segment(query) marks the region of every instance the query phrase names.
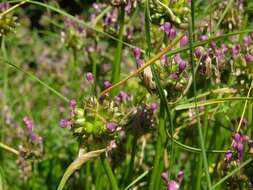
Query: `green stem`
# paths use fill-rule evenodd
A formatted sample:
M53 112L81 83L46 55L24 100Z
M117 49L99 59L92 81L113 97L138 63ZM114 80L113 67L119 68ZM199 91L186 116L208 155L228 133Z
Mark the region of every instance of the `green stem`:
M114 61L112 67L112 82L115 83L119 81L120 80L120 76L121 68L120 70L121 64L121 56L123 44L122 42L123 38L124 26L124 19L125 15L124 6L121 6L120 14L119 19L119 31L118 40L119 40L117 44L117 48L115 54Z
M202 157L204 164L204 166L208 188L209 189L211 189L211 180L209 172L208 163L205 148L204 138L203 136L201 124L200 122L199 111L197 107L197 100L196 95L197 97L196 83L196 79L194 71L195 71L195 66L193 57L194 49L193 45L194 23L194 0L192 0L191 3L191 21L189 25L189 37L190 41L189 45L190 53L190 60L192 67L193 85L194 94L195 100L195 107L197 119L197 122L199 137L201 149Z
M197 176L197 181L196 190L200 190L201 188L202 171L203 161L202 156L200 154L199 159L198 169ZM204 120L204 142L205 142L207 134L208 124L208 107L209 106L205 107Z
M153 190L157 189L155 188L160 181L160 172L161 174L160 168L160 164L162 161L163 146L164 142L164 138L165 118L165 108L162 102L161 103L160 109L159 124L159 129L157 138L155 156L154 163L153 167L150 181L148 190Z
M90 188L91 190L91 180L90 182L91 174L91 163L89 162L87 162L85 168L85 175L86 173L85 178L85 189L89 190Z
M111 167L107 159L103 156L101 156L101 161L104 168L104 170L111 184L112 190L119 190L117 183L117 181L114 175Z
M132 148L130 161L128 169L126 173L126 177L124 182L123 183L124 185L130 181L132 180L134 168L135 155L137 150L137 138L135 135L134 138L132 142Z
M95 50L92 55L92 71L94 79L93 89L94 93L95 96L96 94L96 85L97 71L97 54L96 50Z

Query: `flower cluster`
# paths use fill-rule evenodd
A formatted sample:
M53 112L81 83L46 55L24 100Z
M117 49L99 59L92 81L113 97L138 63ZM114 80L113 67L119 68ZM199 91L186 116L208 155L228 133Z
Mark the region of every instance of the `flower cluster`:
M42 137L37 134L36 134L34 130L35 126L33 122L30 118L26 117L24 117L23 121L25 125L23 136L22 135L23 140L21 145L19 145L19 154L20 154L19 158L17 162L20 167L21 172L22 174L22 178L27 181L31 174L32 166L33 162L34 162L41 159L43 155L43 141Z
M14 32L16 27L17 25L18 27L17 18L18 17L14 16L10 11L10 13L4 14L4 15L0 17L0 37L4 35L5 35L10 32ZM10 7L9 3L5 2L1 3L0 4L0 13L2 13L8 9L10 8Z
M73 19L65 18L64 27L65 28L62 32L61 30L61 41L69 48L75 49L76 50L80 50L83 48L84 44L84 39L86 36L86 30L78 23L74 20ZM80 16L75 16L79 19L80 19Z

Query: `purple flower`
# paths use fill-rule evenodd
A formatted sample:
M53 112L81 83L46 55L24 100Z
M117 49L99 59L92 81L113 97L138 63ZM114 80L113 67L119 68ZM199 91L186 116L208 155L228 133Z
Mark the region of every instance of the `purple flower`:
M234 139L236 143L240 142L241 140L241 135L238 133L237 132L234 136Z
M182 183L184 176L184 172L183 171L179 171L177 175L177 180L179 183L180 185Z
M165 22L160 28L162 30L168 35L169 35L172 27L170 23L169 22Z
M10 4L6 2L2 2L4 3L0 3L0 12L3 12L10 8Z
M176 62L179 66L179 71L180 73L184 71L186 67L187 63L186 61L181 58L179 54L178 54L175 56L174 57L175 64Z
M232 156L232 151L231 150L227 150L225 154L226 159L227 161L231 161L233 154Z
M172 180L168 182L167 186L167 190L178 190L179 189L179 185L176 181Z
M249 54L245 55L244 57L247 63L249 63L253 62L253 56Z
M174 39L176 35L176 30L173 28L171 28L169 36L171 39Z
M168 176L167 172L163 172L161 173L161 177L167 184L168 180Z
M74 110L76 107L76 100L72 99L69 101L69 105L72 110Z
M200 38L201 41L207 40L208 38L208 36L206 35L202 35Z
M180 41L180 47L182 47L188 44L188 37L186 35L182 37Z
M221 47L223 53L227 53L228 51L228 50L227 46L223 43L222 42Z
M103 82L104 88L108 88L112 85L111 84L110 82L106 80L106 81Z
M130 0L124 8L125 12L127 12L129 14L131 11L131 6L132 8L131 2Z
M144 65L145 61L144 63L144 60L140 59L137 60L137 65L140 66Z
M141 49L139 48L134 48L133 50L134 56L136 60L140 59L141 55Z
M150 108L154 113L156 111L158 106L157 105L156 103L152 103L150 104Z
M106 126L106 127L110 132L114 132L118 126L117 124L110 122L111 123L107 123Z
M61 119L60 122L60 127L63 128L67 128L71 127L71 122L69 120L65 119Z
M245 46L249 46L249 40L248 36L244 36L243 39L243 43Z
M214 50L216 50L217 46L215 42L211 42L210 45L210 47Z
M86 77L87 81L91 82L92 80L93 82L94 77L93 79L93 74L91 72L87 72L89 73L86 73Z
M34 128L34 126L33 121L26 116L26 117L23 118L23 122L24 122L29 132L32 132Z
M202 47L197 47L195 51L195 55L198 59L199 58L203 55L204 51L204 48Z

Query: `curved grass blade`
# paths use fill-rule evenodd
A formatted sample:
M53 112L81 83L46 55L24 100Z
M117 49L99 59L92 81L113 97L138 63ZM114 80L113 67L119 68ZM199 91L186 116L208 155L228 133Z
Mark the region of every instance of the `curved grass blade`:
M125 188L123 189L126 190L127 190L134 186L136 184L149 173L150 170L148 170L144 172L133 181Z
M100 155L106 151L106 149L99 149L101 150L92 151L84 154L79 157L69 165L64 174L61 180L57 189L58 190L62 190L64 187L67 181L71 175L83 165L86 161L91 160L95 158L100 156Z
M38 78L34 75L24 70L16 65L13 64L8 61L5 60L6 64L7 64L17 70L22 72L34 80L38 82L45 87L55 94L63 100L68 103L69 101L69 99L53 88Z

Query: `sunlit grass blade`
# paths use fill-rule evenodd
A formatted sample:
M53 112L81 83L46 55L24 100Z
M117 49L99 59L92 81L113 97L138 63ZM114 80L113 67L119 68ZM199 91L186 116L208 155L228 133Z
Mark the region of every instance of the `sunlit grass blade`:
M19 155L19 153L16 149L12 148L5 144L0 142L0 148L1 148L16 155Z
M61 180L57 189L58 190L62 190L64 187L66 183L69 178L76 170L80 169L80 168L86 161L91 160L92 160L98 157L107 150L105 149L99 149L101 150L97 150L89 152L84 154L79 157L69 165L64 174Z

